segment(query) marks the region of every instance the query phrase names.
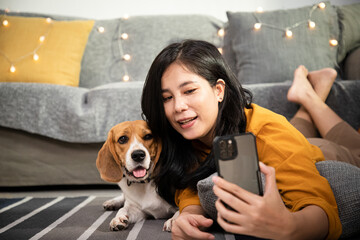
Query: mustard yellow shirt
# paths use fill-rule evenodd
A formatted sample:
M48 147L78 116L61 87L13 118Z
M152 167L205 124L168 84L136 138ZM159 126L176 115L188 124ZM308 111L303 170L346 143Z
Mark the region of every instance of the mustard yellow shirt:
M247 123L246 132L252 132L256 137L256 141L259 160L267 165L275 168L277 185L283 201L288 209L293 212L300 210L309 205L316 205L322 208L326 212L329 222L329 231L327 239L338 239L342 231L342 226L339 217L336 201L328 181L320 175L315 165L316 162L324 160L324 156L318 147L310 144L305 137L286 120L286 118L271 111L252 103L252 109L245 109L245 113L247 117ZM200 201L197 193L188 188L175 191L175 201L181 212L186 206L193 205L200 205Z

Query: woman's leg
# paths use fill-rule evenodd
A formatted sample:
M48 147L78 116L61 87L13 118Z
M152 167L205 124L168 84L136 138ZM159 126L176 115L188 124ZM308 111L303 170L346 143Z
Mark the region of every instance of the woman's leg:
M360 162L360 134L354 129L340 118L324 101L326 99L331 87L333 80L329 80L330 72L326 73L327 77L322 77L321 70L314 72L317 74L309 74L309 79L307 79L307 69L301 65L295 72L293 83L288 93L288 100L302 105L304 110L306 111L316 126L319 132L322 137L342 146L349 149L353 156L353 160L349 161L355 165L359 166Z
M307 69L303 66L299 66L294 72L294 80L300 77L301 78L306 75L312 86L317 95L325 102L326 99L331 89L331 87L335 79L337 74L335 70L330 68L327 68L316 71L313 71L309 73ZM310 115L305 108L301 105L299 109L290 121L290 123L302 133L305 137L310 138L318 137L319 134L314 124Z
M289 101L298 103L302 106L294 117L299 117L306 120L310 119L314 123L322 137L325 137L329 130L342 121L343 121L336 113L325 104L325 101L329 93L335 77L331 70L325 69L309 73L304 66L300 66L295 70L293 83L288 92L287 97Z

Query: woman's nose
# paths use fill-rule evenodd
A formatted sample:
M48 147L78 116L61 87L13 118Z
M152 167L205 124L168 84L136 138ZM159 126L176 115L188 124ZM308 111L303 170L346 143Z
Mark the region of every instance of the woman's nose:
M184 111L188 109L188 107L186 103L183 98L180 97L180 98L175 99L175 112L180 112Z

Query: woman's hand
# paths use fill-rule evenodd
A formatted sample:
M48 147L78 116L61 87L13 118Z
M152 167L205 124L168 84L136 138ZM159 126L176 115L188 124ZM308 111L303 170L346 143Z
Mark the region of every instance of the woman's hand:
M215 237L211 234L207 232L201 231L210 227L213 223L212 219L205 218L202 214L203 212L201 206L193 205L184 208L181 214L173 221L172 226L172 239L182 240L182 239L186 240L191 239L214 239Z
M266 183L264 196L259 196L247 191L242 188L219 177L214 177L213 180L215 184L214 188L214 192L219 198L216 202L216 207L218 211L218 215L217 220L220 226L226 231L239 234L250 235L263 238L274 239L291 239L287 237L292 233L294 225L294 220L292 214L288 211L283 202L277 188L274 168L266 166L266 165L260 162L260 170L266 175ZM222 202L226 203L229 206L236 211L227 209Z

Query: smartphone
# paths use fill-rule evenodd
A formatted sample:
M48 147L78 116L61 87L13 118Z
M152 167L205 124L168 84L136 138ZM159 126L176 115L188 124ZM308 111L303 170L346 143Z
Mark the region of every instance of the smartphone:
M221 136L216 136L213 142L215 160L219 176L230 182L234 183L246 190L259 195L263 196L263 190L261 178L261 173L259 167L259 163L256 144L256 136L249 132L237 135Z

